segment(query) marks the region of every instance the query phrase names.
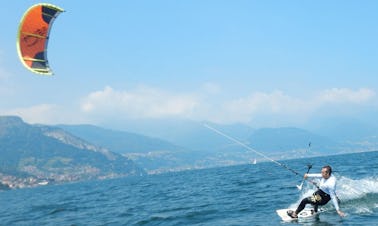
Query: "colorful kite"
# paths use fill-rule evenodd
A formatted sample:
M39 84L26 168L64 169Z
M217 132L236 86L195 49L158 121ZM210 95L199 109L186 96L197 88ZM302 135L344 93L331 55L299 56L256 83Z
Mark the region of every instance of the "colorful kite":
M44 75L52 75L52 72L49 66L47 58L47 48L49 36L50 31L55 18L64 10L54 5L44 3L40 3L32 6L26 11L21 20L19 27L17 41L17 48L20 59L24 66L33 72Z

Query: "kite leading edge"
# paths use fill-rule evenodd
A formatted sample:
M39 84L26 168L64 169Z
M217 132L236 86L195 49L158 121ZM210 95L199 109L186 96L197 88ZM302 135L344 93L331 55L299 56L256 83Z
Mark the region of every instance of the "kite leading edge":
M62 12L64 11L63 9L54 5L45 3L40 3L30 7L24 14L19 25L16 45L19 57L24 66L35 73L45 75L52 75L52 71L49 66L47 58L47 48L50 31L55 18Z

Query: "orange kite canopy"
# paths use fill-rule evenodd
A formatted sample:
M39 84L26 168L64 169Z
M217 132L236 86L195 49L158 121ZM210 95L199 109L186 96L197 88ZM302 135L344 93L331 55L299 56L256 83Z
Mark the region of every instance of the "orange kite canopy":
M20 59L24 66L33 72L44 75L52 75L52 72L49 66L47 58L47 49L49 34L51 28L55 18L64 10L56 6L49 4L45 3L41 3L32 6L26 11L21 20L19 27L17 41L17 48Z

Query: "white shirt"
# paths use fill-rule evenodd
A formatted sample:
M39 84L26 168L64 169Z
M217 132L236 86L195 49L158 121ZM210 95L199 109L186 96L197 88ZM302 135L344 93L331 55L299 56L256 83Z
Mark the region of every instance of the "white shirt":
M331 176L327 179L323 178L321 174L307 174L308 177L316 177L321 178L319 186L319 190L320 189L329 195L330 195L332 202L335 207L335 208L338 212L339 209L338 200L337 201L336 190L336 179L331 173Z

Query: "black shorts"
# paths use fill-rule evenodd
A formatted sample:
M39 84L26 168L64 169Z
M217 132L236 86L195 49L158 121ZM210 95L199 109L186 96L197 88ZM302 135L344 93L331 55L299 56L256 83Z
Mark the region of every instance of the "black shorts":
M329 194L326 193L320 189L318 189L312 196L308 197L309 201L314 205L324 205L329 202L331 198Z

